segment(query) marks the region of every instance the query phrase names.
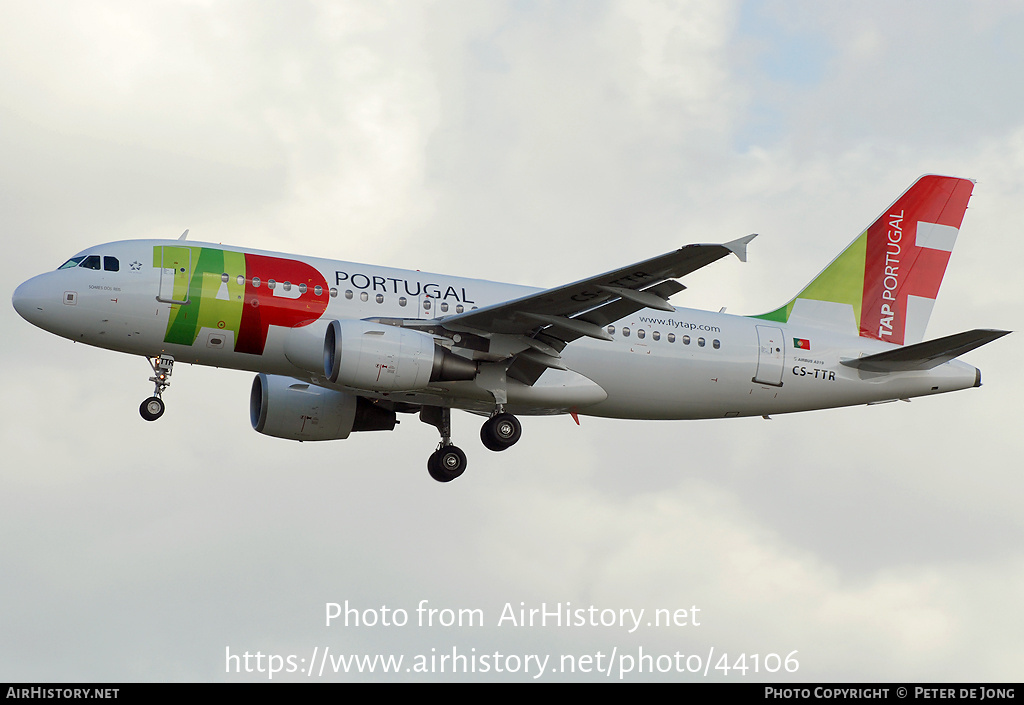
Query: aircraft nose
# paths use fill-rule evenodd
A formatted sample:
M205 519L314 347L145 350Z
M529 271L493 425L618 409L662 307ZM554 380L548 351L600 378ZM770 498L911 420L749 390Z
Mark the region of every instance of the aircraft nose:
M39 325L39 321L45 313L47 308L52 305L51 296L47 297L39 277L35 277L28 280L17 287L12 296L12 303L16 311L26 320L35 325Z

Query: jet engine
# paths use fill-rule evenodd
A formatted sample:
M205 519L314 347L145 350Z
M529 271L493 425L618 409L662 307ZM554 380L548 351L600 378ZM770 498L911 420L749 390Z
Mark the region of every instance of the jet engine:
M437 344L433 337L423 332L360 320L334 320L328 325L324 343L324 374L333 383L355 388L377 391L396 391L421 389L434 382L472 380L477 374L477 364L455 354Z
M396 414L394 410L382 407L364 398L344 392L320 387L291 378L273 375L258 374L253 382L250 399L250 419L254 430L263 434L289 440L310 441L345 439L353 431L393 430L396 424Z

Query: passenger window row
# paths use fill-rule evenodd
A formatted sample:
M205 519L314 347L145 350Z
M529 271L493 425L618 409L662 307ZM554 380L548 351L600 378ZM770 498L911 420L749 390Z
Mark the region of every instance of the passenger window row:
M452 307L448 302L441 301L438 305L439 311L445 313L450 311ZM423 311L430 311L433 306L433 299L425 298L422 303ZM377 304L382 304L385 302L386 298L384 294L378 293L373 297ZM465 306L461 303L454 305L454 313L461 314L466 310ZM359 300L366 303L369 299L369 292L363 291L359 293ZM408 298L401 295L398 299L399 306L406 307L409 303ZM352 300L355 296L355 292L350 289L344 292L345 299ZM332 288L331 295L336 297L336 290ZM475 310L477 306L472 306L470 310Z
M638 339L645 339L647 335L647 330L643 328L638 328L635 332ZM684 345L691 345L691 336L687 335L682 335L678 340ZM624 337L630 337L633 331L628 327L625 326L621 328L621 335ZM676 333L668 333L665 337L668 343L675 343L677 339ZM650 335L653 341L660 341L662 336L660 331L652 331ZM696 339L696 346L702 348L706 346L707 342L703 336ZM717 350L721 348L721 341L718 339L712 339L712 347ZM610 335L615 335L616 331L616 326L608 326L607 330Z
M280 286L283 291L289 292L294 288L293 284L287 281L280 283L273 279L269 279L265 283L269 289L273 290ZM424 311L430 311L433 305L431 298L425 298L422 304ZM440 312L448 312L451 308L450 303L441 301L438 306ZM376 303L381 304L385 303L386 298L384 294L378 293L373 296ZM251 283L254 288L260 288L264 283L259 277L253 277ZM359 293L360 302L368 302L370 297L369 292L363 291ZM308 290L307 284L303 283L296 286L300 295L306 294ZM352 300L355 296L355 292L350 289L344 291L344 297L348 300ZM460 303L454 306L454 313L462 313L466 310L464 304ZM397 299L400 306L405 308L408 304L408 297L402 296ZM330 298L337 298L339 294L338 288L330 287L329 292ZM313 289L314 294L319 297L323 294L323 287L316 285ZM245 278L239 274L236 278L238 285L245 285ZM222 282L227 283L231 276L225 272L221 277ZM470 310L474 310L478 307L474 306Z
M300 295L306 294L308 290L308 286L304 283L294 286L291 282L287 281L280 283L273 279L266 280L267 289L274 290L279 286L283 291L290 292L293 288L297 289ZM254 288L259 288L264 282L258 277L253 277L251 283ZM313 293L318 297L322 295L324 291L323 286L317 285L313 287ZM239 274L236 278L236 283L240 286L245 284L245 277ZM226 283L230 278L228 274L224 272L221 276L222 282ZM330 291L330 297L337 297L337 290L333 288Z
M71 258L58 269L66 269L78 267L95 270L115 271L119 271L119 262L116 257L104 256L94 255L84 255ZM293 284L287 281L280 283L273 279L269 279L265 283L268 289L273 290L280 285L283 291L290 292L293 288ZM422 304L424 311L430 311L432 307L432 299L426 297ZM296 286L300 296L306 294L308 290L307 284L302 283ZM450 303L441 301L438 306L439 310L446 313L450 310ZM260 288L264 283L259 277L253 277L251 283L254 288ZM312 292L318 297L324 294L323 286L315 285ZM385 301L384 294L379 293L375 295L375 302L382 305ZM235 277L237 285L244 286L246 279L242 274ZM330 298L337 298L339 292L337 288L331 287L329 291ZM408 306L408 299L403 296L398 299L399 306L404 307ZM460 303L454 306L455 313L463 313L465 309L464 305ZM364 291L359 294L360 300L366 303L369 299L369 294ZM221 281L226 284L231 278L228 273L221 273ZM354 292L347 289L344 293L345 298L351 300L354 296ZM472 310L478 308L473 305Z

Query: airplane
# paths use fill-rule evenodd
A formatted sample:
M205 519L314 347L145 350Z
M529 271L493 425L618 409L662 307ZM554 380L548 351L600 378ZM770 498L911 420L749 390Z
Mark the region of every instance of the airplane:
M981 386L981 371L956 358L1010 331L977 329L924 341L925 329L974 186L973 180L927 174L917 180L818 275L783 306L761 314L744 316L673 307L667 299L687 288L676 280L731 254L744 261L753 234L721 244L696 244L556 288L539 289L467 278L187 241L187 229L178 240L129 240L86 248L55 270L24 281L13 294L13 306L29 323L70 340L148 358L155 392L139 406L142 418L153 422L164 414L164 396L176 361L256 372L249 399L251 426L261 434L297 441L343 440L353 432L395 429L399 414L416 414L442 437L426 463L431 477L445 483L462 475L467 455L452 442L451 409L461 409L486 417L479 434L485 448L503 452L521 440L521 415L584 415L632 419L700 419L760 416L906 399Z

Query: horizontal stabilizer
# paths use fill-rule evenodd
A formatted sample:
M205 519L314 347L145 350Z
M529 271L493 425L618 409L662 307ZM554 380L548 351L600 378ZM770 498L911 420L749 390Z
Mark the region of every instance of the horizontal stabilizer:
M990 329L976 329L879 353L841 362L848 367L871 372L889 372L931 369L950 360L1002 337L1010 332Z

